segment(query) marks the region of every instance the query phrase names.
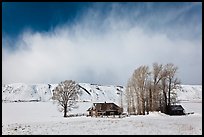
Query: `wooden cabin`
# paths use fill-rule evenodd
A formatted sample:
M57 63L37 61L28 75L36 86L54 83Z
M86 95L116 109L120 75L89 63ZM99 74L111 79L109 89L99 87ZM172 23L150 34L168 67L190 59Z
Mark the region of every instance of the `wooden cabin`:
M168 108L168 114L171 115L185 115L184 108L180 105L170 105Z
M92 116L97 116L95 117L100 116L106 116L113 115L113 116L122 114L123 110L122 108L113 103L108 103L104 102L106 103L93 103L93 106L91 107L87 110L89 114L87 115Z

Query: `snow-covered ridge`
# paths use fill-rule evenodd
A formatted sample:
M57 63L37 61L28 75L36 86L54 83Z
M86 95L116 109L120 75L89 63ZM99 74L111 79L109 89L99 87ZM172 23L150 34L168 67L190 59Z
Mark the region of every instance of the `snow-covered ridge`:
M202 100L202 85L181 85L182 89L177 92L178 100L187 100L185 101L192 100Z
M53 86L49 86L49 84L40 84L30 85L22 83L13 83L15 84L11 84L3 85L2 88L2 101L13 101L17 102L24 101L46 101L50 100L50 99L52 95L52 91L55 85L56 86L58 85L56 84L51 85Z
M9 84L5 85L5 83L2 87L2 101L7 102L22 102L41 101L50 101L53 94L53 89L59 84L39 84L29 85L22 83L16 83L12 84ZM80 96L78 101L83 102L101 102L108 101L115 102L117 103L120 96L120 93L124 91L124 88L121 86L112 86L114 85L107 86L103 86L95 84L83 83L79 83L81 92Z
M16 102L41 101L50 101L52 96L52 90L59 84L34 84L30 85L22 83L16 83L12 84L7 84L2 85L2 101L7 102ZM83 102L103 102L105 101L110 102L114 102L118 104L120 103L121 99L121 92L123 97L124 98L125 94L125 87L119 86L109 85L109 86L85 83L79 83L80 87L81 93L80 97L78 101ZM179 100L202 100L202 85L182 85L182 89L177 91L178 99Z

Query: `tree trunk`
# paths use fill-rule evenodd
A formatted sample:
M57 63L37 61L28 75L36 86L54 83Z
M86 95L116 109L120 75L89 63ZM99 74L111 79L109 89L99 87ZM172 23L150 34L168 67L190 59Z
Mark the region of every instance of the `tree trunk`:
M172 105L171 104L170 101L170 97L171 85L171 79L169 79L169 85L168 89L169 87L168 91L169 89L168 94L168 98L169 96L168 101L168 106Z
M145 96L147 97L146 100L146 106L145 111L146 109L147 114L149 114L149 101L148 94Z
M142 113L144 116L145 114L145 102L144 93L143 92L145 92L144 88L142 92Z
M165 109L164 107L164 112L167 113L167 107L168 109L167 105L168 107L167 102L167 96L165 92L166 91L163 91L164 97L164 102L165 104L164 105Z
M67 117L67 106L65 106L64 109L64 117Z
M149 111L152 111L152 92L150 87L149 91L150 95L149 93Z

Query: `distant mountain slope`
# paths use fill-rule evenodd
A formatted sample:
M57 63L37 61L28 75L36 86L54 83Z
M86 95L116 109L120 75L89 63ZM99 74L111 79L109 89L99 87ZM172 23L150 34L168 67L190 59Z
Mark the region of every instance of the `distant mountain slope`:
M202 100L202 85L181 85L182 87L182 89L177 92L178 101L179 100Z
M2 101L15 102L19 102L38 101L47 101L51 100L52 94L53 96L53 92L52 90L58 85L56 84L41 84L29 85L22 83L16 83L12 84L2 85ZM94 84L84 83L79 83L80 86L81 94L79 98L79 101L86 102L90 101L93 102L102 102L106 101L117 102L120 97L121 90L124 94L124 88L120 86L103 86Z
M50 100L50 99L52 95L52 88L47 84L41 84L29 85L22 83L13 83L15 84L11 84L3 85L2 88L2 101L17 101L15 102L22 101L46 101ZM58 85L56 84L52 85L54 86Z
M22 83L16 83L12 84L2 85L2 101L14 102L33 101L47 101L51 100L52 94L52 90L58 85L56 84L41 84L29 85ZM123 99L123 103L125 101L124 96L125 98L125 88L121 86L114 86L112 85L108 86L104 86L95 84L83 83L79 83L80 87L81 93L80 97L78 101L83 102L115 102L116 104L120 104L121 100L121 94L119 93L123 93L122 95ZM202 85L182 85L182 89L178 91L178 99L181 100L189 100L202 99Z

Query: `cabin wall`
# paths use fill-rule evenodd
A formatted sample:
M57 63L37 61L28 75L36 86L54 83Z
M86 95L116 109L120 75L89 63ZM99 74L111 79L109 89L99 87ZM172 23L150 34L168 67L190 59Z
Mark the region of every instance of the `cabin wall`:
M96 104L98 103L94 104L93 103L94 110L92 109L93 110L89 110L89 115L92 116L108 115L120 115L122 113L123 109L112 103Z

